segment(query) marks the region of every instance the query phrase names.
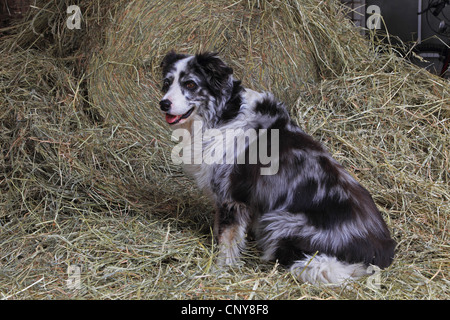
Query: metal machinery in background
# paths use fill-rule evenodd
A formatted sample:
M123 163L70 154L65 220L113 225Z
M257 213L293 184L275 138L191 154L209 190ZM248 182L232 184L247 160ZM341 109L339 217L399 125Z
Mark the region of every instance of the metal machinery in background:
M366 29L374 29L381 35L388 33L393 36L389 38L394 45L396 38L400 39L403 43L407 44L416 55L407 55L412 62L436 74L446 78L450 78L449 62L450 58L450 0L340 0L350 8L349 17L357 27L362 27L361 31L364 35Z

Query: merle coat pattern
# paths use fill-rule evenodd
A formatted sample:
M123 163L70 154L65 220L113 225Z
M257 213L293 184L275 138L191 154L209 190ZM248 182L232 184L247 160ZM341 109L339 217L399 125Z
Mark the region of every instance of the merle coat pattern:
M363 187L326 151L324 147L301 129L291 120L284 104L278 101L270 93L261 93L245 88L232 76L233 70L214 53L203 53L192 56L176 53L172 51L162 60L163 90L164 96L160 103L161 109L165 114L166 120L172 128L184 128L193 135L202 133L193 131L193 121L200 121L203 125L201 130L212 128L224 131L228 129L266 129L269 136L272 129L277 129L279 136L278 172L272 175L260 175L261 163L207 164L189 164L184 167L196 180L199 186L210 196L216 207L214 230L219 246L219 263L230 265L238 262L241 251L245 249L247 233L252 232L266 260L276 260L287 267L303 281L333 283L339 283L349 278L365 275L370 264L383 268L388 267L393 260L395 244L381 215L368 191ZM246 160L250 156L246 149ZM208 147L205 143L202 148Z

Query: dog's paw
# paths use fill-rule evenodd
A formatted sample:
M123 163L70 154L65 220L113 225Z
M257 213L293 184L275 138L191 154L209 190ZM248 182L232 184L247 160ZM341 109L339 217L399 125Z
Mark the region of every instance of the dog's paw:
M218 266L232 266L239 265L240 263L240 251L238 246L236 245L232 245L222 244L218 247L220 247L218 256L216 262Z
M219 238L219 254L217 260L217 264L220 266L231 266L239 264L241 253L242 248L245 247L245 235L242 235L238 226L233 228L228 228L223 231Z

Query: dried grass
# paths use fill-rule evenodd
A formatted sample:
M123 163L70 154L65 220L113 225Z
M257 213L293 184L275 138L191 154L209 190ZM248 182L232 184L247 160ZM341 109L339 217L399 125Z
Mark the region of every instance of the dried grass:
M0 297L7 299L53 299L58 298L115 299L449 299L449 246L449 131L450 99L448 82L405 62L394 48L364 39L343 17L342 8L334 2L304 1L101 1L83 0L79 4L84 14L83 30L70 31L65 26L67 1L37 2L25 20L0 40L0 142ZM394 264L380 274L381 286L375 291L363 279L340 289L298 283L288 272L274 264L260 262L257 249L251 247L244 257L245 264L238 268L220 270L213 264L216 252L211 235L212 208L182 171L170 161L170 134L156 107L160 96L159 63L163 55L171 48L188 53L204 50L218 50L248 88L271 91L291 107L291 114L304 129L323 142L336 158L370 190L399 244ZM81 266L81 290L68 287L68 266Z

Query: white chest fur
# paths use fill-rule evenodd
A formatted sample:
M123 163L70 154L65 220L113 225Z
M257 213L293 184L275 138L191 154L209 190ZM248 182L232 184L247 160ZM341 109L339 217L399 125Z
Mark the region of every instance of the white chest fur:
M182 153L181 160L179 163L183 163L185 172L193 177L201 189L210 194L210 187L213 170L214 165L231 165L235 163L237 155L241 154L244 150L236 150L235 140L238 134L246 136L250 143L256 139L256 135L252 136L243 130L250 127L253 116L253 109L256 102L264 97L264 94L249 89L245 89L242 94L242 102L239 116L233 121L229 122L222 126L205 130L206 124L203 123L204 120L198 115L193 115L189 121L183 125L183 128L174 130L174 134L183 140L174 149L176 154Z

